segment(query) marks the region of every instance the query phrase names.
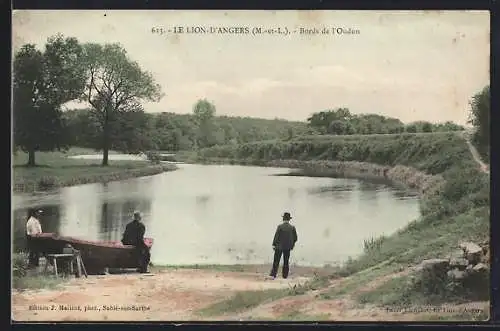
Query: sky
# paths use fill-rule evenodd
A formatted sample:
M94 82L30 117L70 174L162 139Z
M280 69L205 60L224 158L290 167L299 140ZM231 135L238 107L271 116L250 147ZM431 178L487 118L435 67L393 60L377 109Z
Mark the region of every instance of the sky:
M61 11L22 10L13 12L13 51L26 43L34 43L42 50L47 39L57 33L76 38L82 42L119 43L126 49L131 59L139 63L143 69L151 72L165 95L159 103L143 103L147 112L190 113L197 100L205 98L215 104L218 115L278 118L303 121L314 112L345 106L354 114L371 113L400 118L403 122L422 120L434 122L452 121L459 124L466 124L470 98L489 83L490 20L488 11L210 11L111 11L95 10ZM200 33L152 33L153 29L167 31L177 26L186 29L190 27L248 27L251 32L254 27L288 29L289 35ZM299 34L301 29L328 29L329 34ZM355 34L331 33L338 28L359 32Z

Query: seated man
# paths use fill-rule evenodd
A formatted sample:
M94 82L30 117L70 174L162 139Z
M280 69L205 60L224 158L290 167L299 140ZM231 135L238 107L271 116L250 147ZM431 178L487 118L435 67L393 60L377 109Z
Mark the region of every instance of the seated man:
M135 246L136 250L136 254L138 261L138 271L142 273L146 273L150 260L150 255L149 248L145 245L144 241L145 227L141 221L142 217L140 212L135 211L133 216L133 220L127 224L125 231L123 235L122 242L125 245L131 245Z

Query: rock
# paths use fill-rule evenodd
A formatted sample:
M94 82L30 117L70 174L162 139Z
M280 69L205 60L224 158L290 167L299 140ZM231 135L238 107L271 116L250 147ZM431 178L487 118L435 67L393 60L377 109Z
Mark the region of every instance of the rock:
M490 251L489 242L487 242L480 245L481 246L483 250L482 255L480 262L487 264L491 263L490 262Z
M460 270L465 270L469 264L468 260L464 258L451 258L449 262L450 267L454 267Z
M457 269L452 269L447 272L448 279L449 278L453 280L461 280L465 278L467 274L465 271L461 271Z
M450 260L454 259L465 258L465 254L463 250L461 249L457 249L459 250L456 250L450 254Z
M483 254L483 249L478 245L474 243L470 242L464 242L459 244L459 247L464 251L465 257L471 264L476 264L481 260L482 252Z
M444 270L449 268L449 260L447 259L426 259L428 260L423 260L420 264L420 268L418 269L427 270Z
M471 242L463 242L459 244L459 247L467 254L471 254L480 253L482 250L481 246Z
M484 254L481 258L480 262L486 264L490 264L490 255L488 250L486 253L487 254Z
M490 245L489 240L484 240L486 241L481 241L483 242L479 243L479 247L480 245L483 249L488 248L489 248Z
M449 269L449 259L429 259L421 262L415 269L416 273L418 273L418 278L432 279L436 278L437 279L446 278L446 273Z
M472 269L473 272L489 272L489 268L486 264L482 263L477 263Z

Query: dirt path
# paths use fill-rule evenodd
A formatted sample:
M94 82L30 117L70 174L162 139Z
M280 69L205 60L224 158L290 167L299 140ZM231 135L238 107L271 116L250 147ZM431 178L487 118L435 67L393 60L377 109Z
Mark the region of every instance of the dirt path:
M15 321L104 321L108 320L135 321L195 320L200 318L193 314L196 310L228 297L239 291L287 288L294 284L306 282L307 278L299 276L293 277L287 280L269 280L261 274L246 272L222 272L206 270L194 270L162 270L143 275L137 274L132 274L97 276L90 276L86 279L74 279L62 287L55 290L25 291L14 291L12 295L12 316ZM136 309L147 309L142 311L123 311L109 310L113 305L128 306L134 305ZM81 310L64 310L63 308L76 309ZM98 310L88 310L93 308Z
M463 136L472 155L474 159L478 164L479 165L482 172L488 174L490 173L489 166L483 162L479 153L472 143L471 144L469 134L465 133L464 132Z
M202 320L196 311L212 304L233 296L237 292L253 290L285 289L297 284L302 284L309 279L303 275L296 275L287 280L280 279L270 280L261 273L186 269L170 270L166 269L144 275L136 274L98 276L72 280L61 288L52 290L24 291L14 291L12 295L12 318L17 321L173 321ZM241 312L202 318L206 320L290 320L377 321L425 320L425 313L413 313L394 311L371 305L361 305L353 299L355 294L375 288L392 278L405 275L407 270L377 278L348 294L329 299L320 298L320 294L335 287L341 287L350 278L334 279L328 287L264 303ZM487 303L469 303L468 308L486 307ZM455 312L463 311L464 307L456 305L447 308ZM119 307L135 307L135 310L121 311L115 309Z

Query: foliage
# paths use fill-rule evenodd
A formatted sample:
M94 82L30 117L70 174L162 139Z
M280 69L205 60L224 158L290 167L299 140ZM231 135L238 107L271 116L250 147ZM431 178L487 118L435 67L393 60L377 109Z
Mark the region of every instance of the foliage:
M471 109L470 112L469 123L472 124L475 130L473 136L473 141L481 155L487 159L489 159L490 135L490 87L488 84L484 89L473 96L470 105Z
M209 147L215 145L217 142L216 138L214 134L216 133L214 122L214 117L216 113L216 109L214 105L207 100L203 99L197 101L193 108L194 121L197 127L197 146L202 147Z
M62 117L61 106L65 103L77 99L83 90L83 71L80 65L82 58L82 49L75 38L65 38L61 35L57 35L48 39L43 52L36 49L34 44L24 44L14 56L13 89L14 145L29 153L28 166L35 166L35 151L48 151L65 149L69 143L69 133L65 128L65 123Z
M294 122L277 119L272 120L247 117L243 118L239 117L213 116L209 138L200 135L196 118L193 114L155 113L134 112L133 114L125 113L120 116L121 124L115 125L110 128L112 138L111 149L134 153L138 151L153 150L170 151L174 152L196 149L202 140L218 145L243 143L271 139L289 139L313 132L302 122ZM102 131L99 125L93 119L88 111L84 109L75 109L64 113L73 136L74 145L82 147L93 148L100 146L100 138ZM129 129L122 129L123 125Z
M13 254L12 259L13 277L25 277L27 274L29 268L28 265L28 257L26 254L22 253L17 253L19 254Z
M406 133L397 135L363 136L344 136L326 135L298 137L289 141L273 140L234 145L216 146L200 150L198 154L202 157L216 157L236 159L276 160L281 159L316 160L349 161L366 162L389 166L400 165L410 166L429 174L439 174L451 168L458 162L474 162L466 145L463 138L453 133L435 133L431 135ZM443 147L446 147L446 153L443 153Z
M347 108L339 108L332 110L326 110L312 114L307 120L309 126L315 129L321 134L349 135L360 134L392 134L406 132L410 133L429 132L460 131L465 129L462 126L449 122L433 124L429 122L421 121L410 123L406 125L398 119L375 114L351 114Z
M57 278L46 275L38 274L31 272L28 264L28 258L27 254L23 253L16 253L12 255L12 267L13 271L12 278L12 287L17 290L34 289L39 289L54 288L62 282L62 278Z
M112 137L112 126L122 127L131 121L128 121L121 116L124 112L135 112L139 113L143 111L141 104L141 100L159 101L162 95L160 86L155 83L151 73L142 70L137 62L132 61L123 47L118 44L107 44L103 45L92 43L84 44L84 52L85 56L83 64L86 72L85 88L80 100L87 102L92 106L91 111L92 117L100 126L102 137L100 145L103 151L102 165L108 166L108 153L113 141L118 141ZM115 128L115 132L122 131Z
M387 238L386 236L382 235L383 236L376 237L372 237L363 241L363 249L366 254L369 254L380 249L382 245Z
M361 303L371 303L376 302L381 305L388 306L402 307L416 304L425 305L434 305L443 303L473 301L489 301L490 291L488 272L471 278L467 281L473 286L455 286L459 283L452 283L448 280L445 272L421 271L418 273L392 278L381 284L377 287L361 293L357 296L357 300Z

